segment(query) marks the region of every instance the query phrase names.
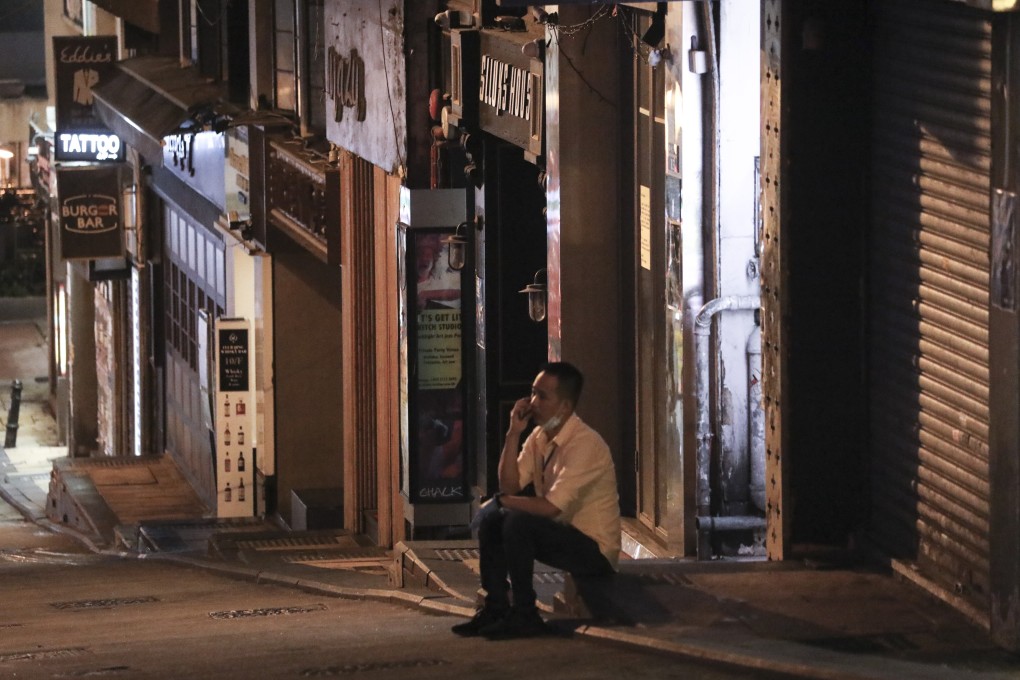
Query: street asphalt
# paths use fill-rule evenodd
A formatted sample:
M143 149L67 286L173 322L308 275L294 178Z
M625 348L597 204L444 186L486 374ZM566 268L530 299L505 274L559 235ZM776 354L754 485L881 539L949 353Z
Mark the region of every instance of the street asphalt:
M728 560L705 562L683 559L623 559L619 575L605 581L574 584L561 573L538 564L536 583L545 616L563 633L745 668L749 677L762 674L838 679L916 679L1020 678L1020 658L993 645L984 620L964 604L936 598L908 568L820 552L808 558L779 562ZM26 518L52 530L70 534L95 551L137 555L139 559L182 563L242 579L279 584L337 597L391 601L450 616L450 625L473 613L477 597L477 544L472 541L406 541L387 551L340 530L289 532L267 521L220 521L210 517L143 521L95 531L69 527L47 516L46 509L54 463L67 466L67 447L60 442L46 373L44 325L38 320L0 322L0 423L6 428L12 379L23 383L16 446L0 450L0 495Z

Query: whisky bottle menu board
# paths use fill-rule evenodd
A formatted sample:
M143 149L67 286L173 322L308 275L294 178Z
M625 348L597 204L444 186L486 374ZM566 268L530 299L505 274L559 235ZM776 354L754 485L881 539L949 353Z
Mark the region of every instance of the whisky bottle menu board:
M216 321L216 368L217 388L213 406L216 438L217 517L253 517L255 508L254 489L255 449L253 445L252 434L254 427L254 387L251 372L253 349L250 345L251 335L248 321L244 319L221 318Z

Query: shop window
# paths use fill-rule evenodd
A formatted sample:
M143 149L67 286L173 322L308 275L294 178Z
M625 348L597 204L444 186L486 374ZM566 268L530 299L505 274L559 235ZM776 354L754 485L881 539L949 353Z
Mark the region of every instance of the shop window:
M179 357L181 361L196 372L202 358L198 356L199 340L197 336L199 326L197 319L200 310L205 310L211 319L222 315L224 299L219 267L214 268L215 276L209 277L205 268L196 268L196 260L187 256L197 249L207 249L211 256L221 262L224 256L224 244L202 228L187 222L168 209L167 216L166 248L168 265L164 268L165 332L167 348Z
M190 0L188 7L188 17L190 24L190 60L197 65L201 74L214 80L227 82L228 98L237 105L247 106L249 89L248 3L225 0Z
M325 134L326 123L325 112L325 59L324 0L274 0L274 90L275 106L278 110L289 113L299 120L304 128L313 133Z

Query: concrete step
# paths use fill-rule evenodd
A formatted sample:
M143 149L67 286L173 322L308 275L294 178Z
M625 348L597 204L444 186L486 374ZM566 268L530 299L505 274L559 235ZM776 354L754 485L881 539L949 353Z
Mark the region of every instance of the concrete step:
M248 532L265 530L269 525L266 521L258 518L200 518L180 520L151 520L141 522L135 526L135 549L141 552L191 552L204 555L210 555L210 545L213 537L223 534Z
M440 540L436 541L407 541L398 543L393 552L393 572L400 580L400 585L424 587L434 592L442 593L472 604L479 604L479 554L477 542L472 540ZM539 608L552 612L556 595L564 589L566 573L536 561L533 581Z
M169 456L149 456L136 458L65 458L55 461L47 507L47 516L51 521L69 526L108 546L135 542L136 536L132 531L121 529L149 521L186 520L204 518L210 513Z

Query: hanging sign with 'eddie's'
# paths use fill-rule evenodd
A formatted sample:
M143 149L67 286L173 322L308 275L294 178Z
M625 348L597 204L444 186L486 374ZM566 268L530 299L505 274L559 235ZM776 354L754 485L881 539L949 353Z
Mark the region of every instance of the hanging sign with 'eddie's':
M55 100L56 126L58 143L55 149L55 156L57 161L122 161L124 157L122 141L104 125L94 106L94 89L108 80L113 74L116 60L117 40L116 36L57 36L52 41L55 66Z
M59 202L60 250L62 259L92 259L121 257L124 253L119 205L120 195L119 169L114 167L92 167L88 168L62 168L57 171Z

